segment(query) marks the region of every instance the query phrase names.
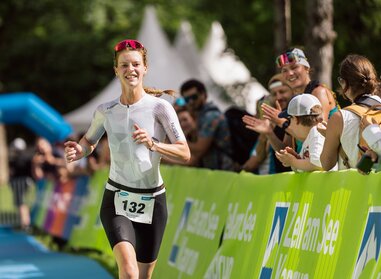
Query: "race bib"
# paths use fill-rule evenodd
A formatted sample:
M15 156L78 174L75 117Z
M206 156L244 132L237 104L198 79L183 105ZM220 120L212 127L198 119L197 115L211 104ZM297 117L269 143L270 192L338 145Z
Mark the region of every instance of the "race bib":
M116 213L118 215L124 216L132 221L141 223L150 224L152 223L152 219L155 200L154 196L151 194L142 194L129 192L120 190L115 192L114 201Z

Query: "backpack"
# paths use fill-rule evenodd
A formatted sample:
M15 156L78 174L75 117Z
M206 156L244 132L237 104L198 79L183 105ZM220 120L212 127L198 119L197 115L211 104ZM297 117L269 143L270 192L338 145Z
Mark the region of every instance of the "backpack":
M374 99L363 95L355 99L354 104L349 106L344 108L344 109L352 112L359 116L361 121L364 118L375 119L378 124L381 128L381 103ZM342 147L340 146L339 154L343 160L344 165L349 169L350 168L349 161L348 157ZM360 124L359 133L359 145L367 147L369 150L369 147L366 142L362 136L363 128ZM360 149L358 157L360 159L362 155Z
M229 126L232 152L231 157L234 161L240 165L243 165L249 158L252 150L258 138L259 134L253 131L246 128L246 124L242 120L243 115L252 115L243 109L235 106L232 106L226 110L224 114Z

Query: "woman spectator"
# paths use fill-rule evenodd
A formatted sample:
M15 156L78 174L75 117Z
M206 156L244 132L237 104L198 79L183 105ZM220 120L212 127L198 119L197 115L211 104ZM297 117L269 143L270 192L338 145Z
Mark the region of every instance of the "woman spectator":
M328 122L326 133L326 138L321 157L321 162L324 170L329 170L339 161L339 169L354 168L359 158L359 148L358 148L360 128L360 117L354 113L344 108L332 115ZM338 80L341 87L343 96L348 99L353 103L359 103L364 99L381 104L381 97L374 95L379 92L380 83L375 69L372 63L366 57L359 55L348 55L340 64L340 68Z
M292 48L277 57L276 62L277 66L279 67L284 78L292 88L295 94L308 93L313 95L318 98L323 108L323 118L326 122L333 113L337 111L338 109L334 92L329 89L318 81L316 80L311 80L310 73L310 65L303 51L298 48Z

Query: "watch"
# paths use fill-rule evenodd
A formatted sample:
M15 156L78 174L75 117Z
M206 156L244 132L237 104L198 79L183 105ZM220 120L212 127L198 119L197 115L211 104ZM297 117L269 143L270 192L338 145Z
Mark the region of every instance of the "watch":
M148 149L152 152L153 152L152 147L153 149L154 145L160 142L157 138L153 137L151 138L152 144Z

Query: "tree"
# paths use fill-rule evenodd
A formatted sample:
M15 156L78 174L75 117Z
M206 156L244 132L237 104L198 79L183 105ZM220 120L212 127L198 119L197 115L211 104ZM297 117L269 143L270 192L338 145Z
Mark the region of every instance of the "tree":
M280 53L286 49L290 47L291 43L292 34L291 33L291 21L290 0L274 0L274 11L275 9L274 16L274 47L275 53Z
M331 87L332 74L332 70L334 59L334 51L333 44L336 37L336 33L333 29L333 5L332 0L310 0L306 2L307 27L306 32L306 47L308 54L308 58L314 70L312 74L313 78L325 83L329 87Z

